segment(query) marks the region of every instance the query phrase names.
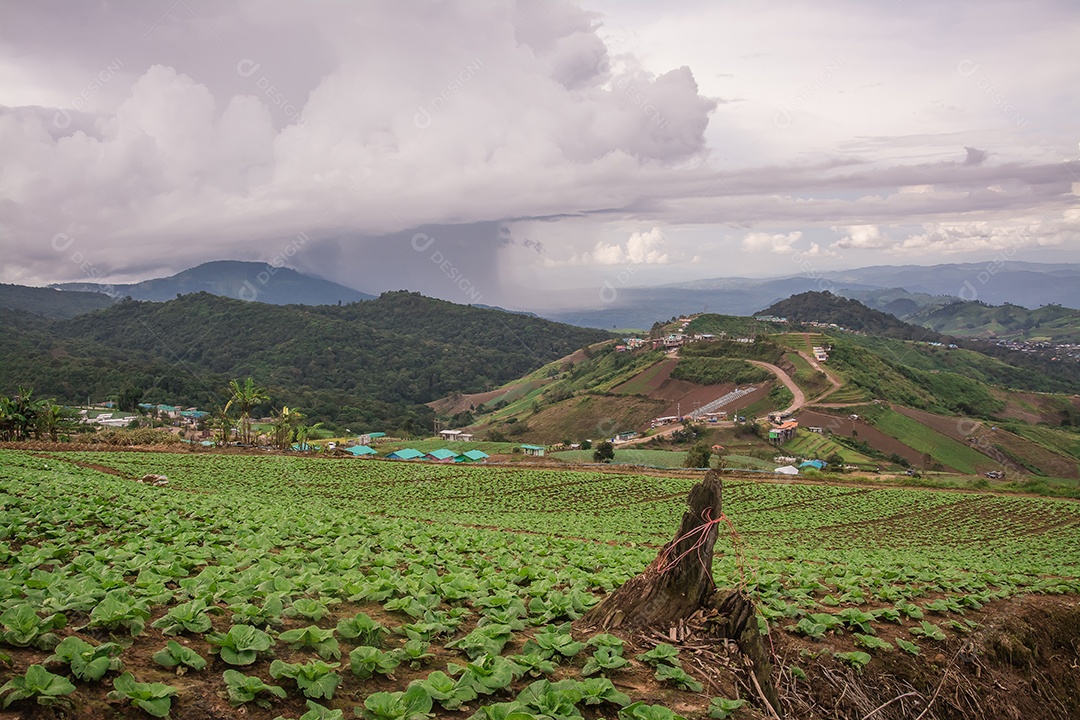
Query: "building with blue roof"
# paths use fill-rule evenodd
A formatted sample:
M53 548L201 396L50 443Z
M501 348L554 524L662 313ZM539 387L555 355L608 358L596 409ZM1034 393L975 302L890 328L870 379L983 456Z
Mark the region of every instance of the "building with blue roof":
M490 455L479 450L470 450L462 453L456 457L457 462L484 462Z
M388 459L401 460L413 460L422 459L426 457L425 453L424 453L412 448L404 448L391 453L387 457Z

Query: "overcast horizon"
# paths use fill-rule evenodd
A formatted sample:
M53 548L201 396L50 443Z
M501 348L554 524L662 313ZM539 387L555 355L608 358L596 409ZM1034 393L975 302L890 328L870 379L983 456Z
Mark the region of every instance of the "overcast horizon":
M402 288L465 303L463 280L489 303L514 308L556 307L607 283L638 287L718 277L777 277L869 266L980 262L1080 262L1080 66L1070 61L1080 36L1080 7L1065 1L936 4L925 0L879 3L657 3L609 0L279 4L203 0L97 3L0 1L0 234L4 257L0 282L39 285L55 282L136 282L223 258L279 263L373 294Z

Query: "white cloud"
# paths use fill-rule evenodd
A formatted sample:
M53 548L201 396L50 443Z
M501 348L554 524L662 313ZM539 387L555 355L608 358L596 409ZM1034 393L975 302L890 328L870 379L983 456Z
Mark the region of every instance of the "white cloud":
M607 244L602 241L598 242L591 254L586 256L585 261L591 261L599 265L642 264L655 265L669 263L669 254L661 250L667 242L660 228L655 227L648 231L633 233L628 240L625 247L617 243Z
M258 257L264 246L303 232L311 238L382 237L429 224L457 225L624 207L688 170L680 164L701 160L706 148L703 134L716 102L701 95L687 66L654 75L635 62L612 74L594 15L571 3L548 1L527 11L510 0L495 0L482 11L467 1L405 7L390 3L324 4L309 10L274 6L252 20L241 3L185 4L156 26L161 9L147 7L140 31L171 35L171 44L154 34L132 50L143 56L168 55L168 62L141 63L129 53L94 98L101 108L55 126L56 108L33 112L0 105L0 153L4 174L0 197L0 237L4 238L5 260L47 280L81 272L49 249L48 239L58 232L75 237L81 252L104 270L161 261L164 251L179 266L220 257ZM289 63L307 63L307 51L278 63L287 48L261 47L249 24L294 26L295 40L318 38L331 64L306 85L295 80ZM596 247L596 262L665 263L668 257L647 233L615 248ZM170 48L187 46L216 59L216 72L190 61L196 51L179 55ZM103 27L114 13L139 14L134 6L125 10L100 9ZM488 240L477 240L476 252L496 252ZM37 62L56 61L46 52Z
M778 254L800 250L814 258L859 248L859 261L885 261L891 253L973 253L1015 242L1058 247L1057 260L1077 253L1076 228L1066 223L1078 207L1075 119L1080 65L1060 62L1074 46L1080 15L1069 3L1039 4L1017 26L1014 13L964 1L955 10L965 29L947 46L927 40L935 31L950 32L933 13L913 13L901 30L871 2L854 11L834 3L808 10L786 0L775 7L673 5L577 0L397 3L391 1L252 4L246 0L188 0L167 10L153 3L97 3L75 14L54 3L6 3L0 36L0 277L28 282L86 278L82 258L111 279L135 279L221 257L269 259L301 231L312 239L295 265L367 289L413 281L386 258L420 226L447 243L451 233L430 228L484 226L485 232L455 232L455 263L481 271L512 251L488 225L534 222L546 225L545 252L522 256L530 268L578 266L630 263L662 265L665 274L769 272ZM668 229L665 242L628 236L632 227ZM49 242L57 232L76 238L63 256ZM976 58L981 65L953 71L958 57ZM700 240L737 232L707 251ZM762 54L758 29L776 41ZM778 109L788 114L789 126L776 125ZM733 264L730 250L750 249ZM705 228L692 241L685 227Z
M791 253L794 249L794 244L801 240L803 234L800 230L785 234L772 234L764 232L756 232L747 234L742 241L742 245L745 250L752 251L768 250L774 253L781 254Z
M846 227L832 227L834 231L848 233L843 237L832 244L830 248L853 249L878 249L887 248L892 245L892 241L886 234L882 233L879 227L875 225L855 225Z
M807 250L802 253L803 257L835 257L839 254L828 248L824 248L816 242L812 242L808 250Z
M951 254L975 252L993 252L1031 247L1059 246L1075 240L1080 230L1080 215L1071 209L1064 212L1060 219L1031 218L1026 221L1008 224L983 221L925 224L924 232L910 235L894 249L897 254L911 255L922 254Z

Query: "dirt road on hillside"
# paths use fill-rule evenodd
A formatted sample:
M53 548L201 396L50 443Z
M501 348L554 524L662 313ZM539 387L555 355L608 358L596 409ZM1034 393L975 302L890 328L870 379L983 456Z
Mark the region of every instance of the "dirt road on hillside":
M800 408L805 404L806 400L804 393L785 372L775 365L761 361L753 360L747 360L752 364L767 370L774 374L793 394L794 400L792 404L782 412L791 413Z
M802 351L796 351L800 356L810 364L813 369L823 373L832 386L832 388L826 391L813 400L813 404L816 405L842 387L842 381L831 373L828 369L819 364L817 360Z

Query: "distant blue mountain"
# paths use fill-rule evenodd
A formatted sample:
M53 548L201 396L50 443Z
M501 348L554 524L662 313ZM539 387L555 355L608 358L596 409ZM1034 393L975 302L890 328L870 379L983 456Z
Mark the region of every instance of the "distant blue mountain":
M598 302L593 306L543 313L544 317L573 325L601 328L649 328L654 322L689 313L707 312L732 315L749 316L787 297L810 291L829 291L837 295L856 298L876 308L903 315L912 313L937 295L996 304L1009 303L1032 309L1048 304L1058 304L1070 308L1080 308L1080 264L1050 264L1009 261L925 266L880 266L822 273L813 277L796 275L782 278L714 278L664 286L619 288L616 300L609 303ZM913 300L888 307L888 301Z
M180 295L204 292L219 296L278 305L324 305L345 304L363 300L372 300L374 296L357 291L337 283L309 276L288 268L276 268L263 263L239 261L213 261L188 269L169 277L152 279L132 284L106 285L94 283L62 283L49 286L59 290L105 293L114 297L131 297L136 300L161 302L173 299Z

